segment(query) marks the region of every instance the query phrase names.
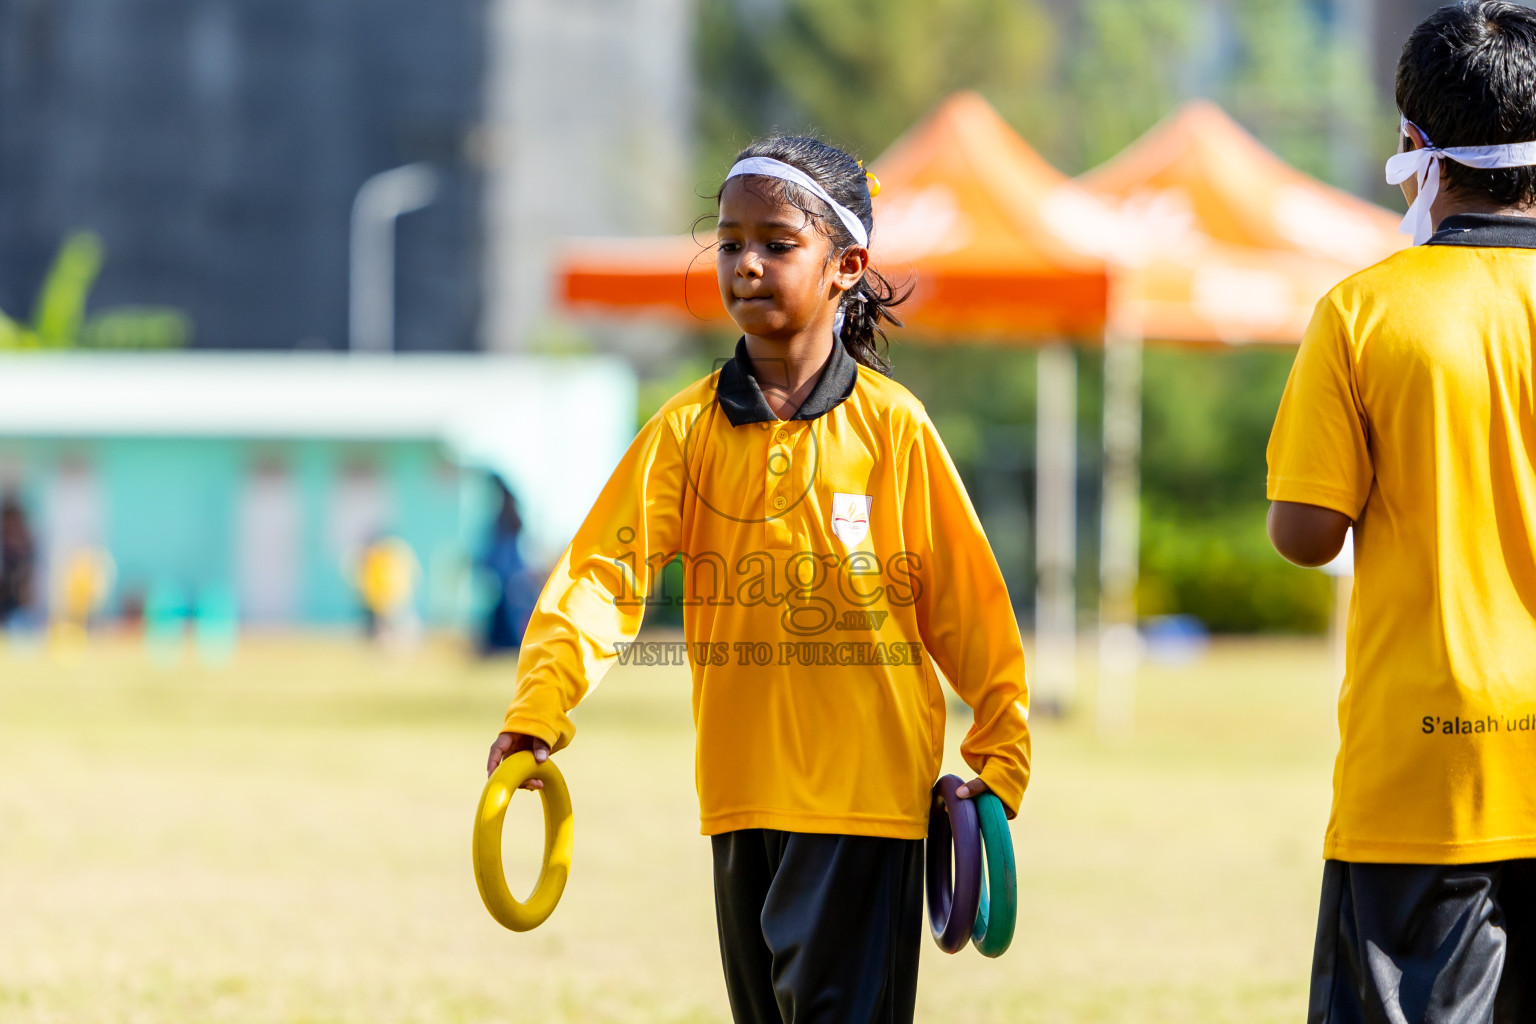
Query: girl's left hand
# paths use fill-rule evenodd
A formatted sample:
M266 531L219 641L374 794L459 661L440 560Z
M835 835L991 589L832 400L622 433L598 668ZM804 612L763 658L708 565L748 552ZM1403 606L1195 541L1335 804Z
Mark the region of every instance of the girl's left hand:
M989 791L987 784L978 777L959 787L956 791L956 795L963 799L973 798Z

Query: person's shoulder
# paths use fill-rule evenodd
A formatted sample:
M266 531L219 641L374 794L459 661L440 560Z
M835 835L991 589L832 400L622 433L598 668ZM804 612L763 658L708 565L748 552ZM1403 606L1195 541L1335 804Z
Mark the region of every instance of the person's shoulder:
M1427 246L1411 246L1396 251L1375 263L1346 277L1331 289L1326 298L1342 309L1347 309L1365 300L1412 292L1425 275L1438 274L1436 247Z
M860 363L855 392L861 412L867 422L879 424L893 450L899 454L907 449L911 441L927 428L932 429L931 419L923 403L907 388L897 380Z
M685 433L689 424L715 400L721 368L717 368L708 374L698 379L680 390L663 403L652 418L652 423L664 422Z
M856 388L860 403L870 411L897 421L921 421L927 418L926 410L922 402L909 390L896 379L866 365L859 364Z
M1426 246L1402 248L1371 265L1346 276L1326 292L1318 301L1313 314L1312 331L1320 329L1320 325L1327 324L1350 340L1351 345L1360 343L1371 331L1371 325L1379 322L1382 312L1394 308L1400 299L1420 292L1435 274L1433 254L1426 256Z

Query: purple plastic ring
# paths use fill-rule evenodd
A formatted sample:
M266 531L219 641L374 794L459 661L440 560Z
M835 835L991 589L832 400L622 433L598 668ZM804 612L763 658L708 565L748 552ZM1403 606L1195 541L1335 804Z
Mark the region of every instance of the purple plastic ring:
M970 938L977 915L981 893L982 849L979 820L974 804L955 795L963 781L955 775L945 775L934 785L926 850L926 891L930 931L943 952L954 954L964 948ZM953 853L953 871L951 865L951 849Z

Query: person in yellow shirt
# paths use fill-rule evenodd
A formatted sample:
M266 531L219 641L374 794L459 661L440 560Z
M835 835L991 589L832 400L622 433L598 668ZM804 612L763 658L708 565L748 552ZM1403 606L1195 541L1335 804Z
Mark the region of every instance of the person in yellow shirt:
M401 653L414 645L419 628L413 603L413 595L421 571L419 562L409 544L397 536L379 535L362 550L356 569L355 583L364 608L368 634L390 652Z
M518 665L516 692L488 761L491 770L511 751L530 748L540 760L572 741L570 712L615 663L691 665L701 830L712 842L719 937L730 1005L740 1024L903 1022L913 1019L922 913L922 842L943 753L945 704L940 675L975 712L960 753L979 776L962 787L966 798L991 790L1014 815L1030 775L1024 655L1004 581L963 486L923 406L892 377L877 344L900 296L868 266L872 183L854 158L813 138L776 136L742 151L719 193L717 268L722 300L743 334L730 361L669 400L643 427L551 575L530 620ZM676 555L684 565L683 607L686 647L676 652L634 641L653 582Z
M1528 1022L1536 1019L1536 366L1536 11L1500 0L1466 0L1436 10L1409 38L1396 73L1402 137L1387 172L1411 203L1405 225L1419 243L1344 281L1320 302L1288 380L1268 449L1269 534L1279 553L1302 565L1320 565L1336 555L1352 525L1356 584L1349 612L1333 805L1324 845L1325 865L1309 1019L1314 1024L1369 1022Z

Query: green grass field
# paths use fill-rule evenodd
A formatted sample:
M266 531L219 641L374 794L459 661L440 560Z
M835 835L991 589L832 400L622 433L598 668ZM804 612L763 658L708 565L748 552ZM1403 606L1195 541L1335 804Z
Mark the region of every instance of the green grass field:
M0 1022L28 1022L727 1022L715 944L707 839L698 836L685 670L617 668L578 714L577 744L558 756L576 802L577 848L572 879L555 917L532 934L506 933L480 907L469 867L469 833L486 753L512 685L511 665L475 665L445 646L396 665L348 640L252 640L227 669L156 668L128 641L102 641L71 664L0 647ZM1144 671L1135 740L1107 746L1094 739L1090 718L1036 722L1035 777L1014 830L1021 881L1021 932L1003 959L940 955L927 939L918 1020L983 1022L1297 1022L1304 1008L1335 729L1327 654L1321 642L1230 641L1193 667ZM524 794L509 812L507 854L514 890L530 888L537 866L538 800ZM965 720L952 714L950 750L954 754Z

